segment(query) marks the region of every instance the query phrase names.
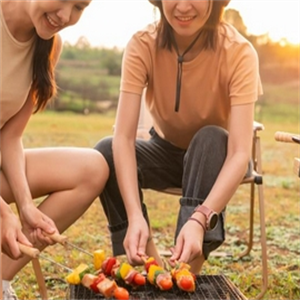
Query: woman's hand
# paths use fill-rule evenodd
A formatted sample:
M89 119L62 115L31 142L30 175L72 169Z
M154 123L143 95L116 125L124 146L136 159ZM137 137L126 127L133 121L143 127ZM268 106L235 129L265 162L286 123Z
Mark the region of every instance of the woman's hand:
M174 266L176 261L187 262L185 263L190 263L196 258L202 255L202 252L204 236L205 231L204 231L203 227L194 220L188 220L182 228L176 240L176 244L172 251L172 255L170 258L170 263ZM202 222L203 225L203 221Z
M2 252L9 256L10 258L15 259L21 258L22 254L19 248L18 242L25 245L32 247L32 245L24 234L23 234L20 222L17 216L16 216L8 205L2 206L1 204L1 236Z
M140 265L144 263L142 257L146 257L146 248L149 236L149 228L147 223L145 219L142 214L135 219L130 221L124 241L124 247L126 252L127 258L129 263L133 265Z
M52 239L47 236L48 233L50 235L54 233L58 233L56 226L52 219L47 216L43 213L33 204L28 205L24 206L19 210L20 219L22 223L24 232L30 237L35 246L42 245L46 246L50 244L51 245L55 243Z

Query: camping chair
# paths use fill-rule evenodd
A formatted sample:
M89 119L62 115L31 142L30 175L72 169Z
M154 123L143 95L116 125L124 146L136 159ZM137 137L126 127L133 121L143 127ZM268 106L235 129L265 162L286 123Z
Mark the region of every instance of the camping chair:
M261 156L260 139L258 132L264 129L263 125L257 122L254 122L253 127L253 144L252 149L253 171L250 177L244 178L241 184L250 184L250 195L249 232L247 247L239 256L241 258L249 254L253 246L254 226L254 217L255 189L257 186L258 196L259 211L260 233L261 252L262 264L262 286L259 295L257 295L256 299L261 299L267 290L268 282L267 249L266 239L265 224L264 198L263 191L262 167ZM152 125L152 119L147 109L145 108L144 93L141 108L140 116L137 133L137 138L141 138L146 139L150 138L149 131ZM168 189L156 191L179 196L183 193L182 192L181 188L168 188Z

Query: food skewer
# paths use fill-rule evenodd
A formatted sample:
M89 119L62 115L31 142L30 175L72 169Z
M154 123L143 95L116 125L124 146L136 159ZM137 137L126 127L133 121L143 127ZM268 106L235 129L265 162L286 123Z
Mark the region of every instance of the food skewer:
M173 287L173 283L171 273L166 270L158 264L154 258L155 257L151 257L147 258L143 257L142 258L144 262L144 266L147 273L147 278L150 283L155 286L164 291L171 289Z
M97 275L92 273L91 268L85 264L81 264L71 272L66 278L66 280L69 284L76 285L82 284L85 287L91 290L97 294L98 293L102 294L106 298L111 298L113 297L117 299L129 299L129 293L124 287L119 287L115 280L108 278L104 273L100 273Z
M127 284L134 286L141 286L146 284L146 280L145 278L141 273L134 269L134 267L129 264L125 262L121 262L117 259L114 257L108 257L103 261L101 269L104 274L112 277L117 280L122 280Z
M50 235L47 234L47 236L51 238L54 241L61 244L62 245L66 247L67 246L69 246L75 249L92 257L94 256L93 254L78 246L68 241L68 237L55 233Z
M182 290L188 292L194 292L195 290L195 275L191 272L190 271L190 265L186 263L176 261L175 263L175 267L171 270L171 275L177 286Z

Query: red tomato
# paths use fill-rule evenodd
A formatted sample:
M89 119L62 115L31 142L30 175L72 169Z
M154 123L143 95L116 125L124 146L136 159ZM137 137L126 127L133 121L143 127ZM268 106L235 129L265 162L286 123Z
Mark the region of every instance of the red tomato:
M140 286L143 285L147 284L146 283L146 279L142 274L138 273L134 276L133 281L133 283Z
M168 290L172 288L173 286L173 282L169 279L164 279L166 278L159 280L159 283L157 283L162 290Z
M129 299L129 293L125 288L121 287L117 287L114 291L114 296L116 299L125 300Z
M191 278L184 276L183 276L179 279L178 283L180 288L185 291L193 291L194 289L194 280Z

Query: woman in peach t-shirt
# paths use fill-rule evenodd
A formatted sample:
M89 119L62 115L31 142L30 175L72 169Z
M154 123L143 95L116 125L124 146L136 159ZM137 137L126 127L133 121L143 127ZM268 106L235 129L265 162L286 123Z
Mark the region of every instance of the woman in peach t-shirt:
M134 34L126 47L123 58L120 93L114 133L114 137L101 140L96 147L104 156L110 167L110 177L100 198L109 222L114 254L119 255L125 253L130 263L143 264L141 256L146 254L153 256L160 261L155 245L151 237L150 223L143 198L142 189L148 188L158 190L175 187L182 188L175 240L171 262L182 261L190 264L193 272L198 273L209 253L221 245L224 240L224 209L247 172L250 160L253 130L254 104L262 92L257 54L252 45L231 26L222 20L223 9L229 1L211 0L196 1L166 0L149 0L160 11L161 19L156 23L150 25ZM136 139L136 135L142 96L146 88L145 103L153 120L149 140Z

